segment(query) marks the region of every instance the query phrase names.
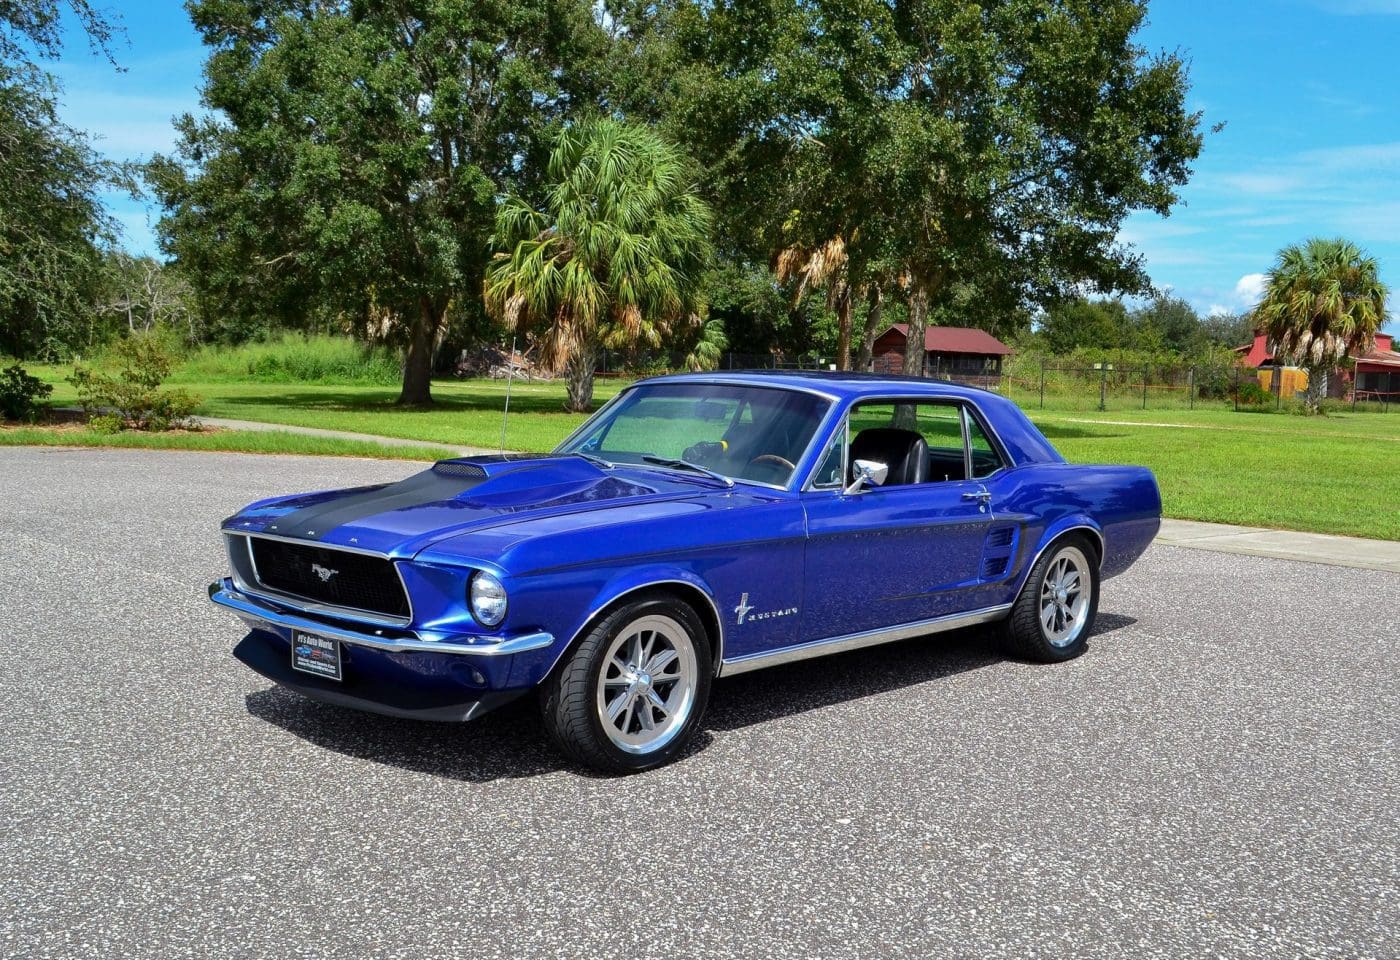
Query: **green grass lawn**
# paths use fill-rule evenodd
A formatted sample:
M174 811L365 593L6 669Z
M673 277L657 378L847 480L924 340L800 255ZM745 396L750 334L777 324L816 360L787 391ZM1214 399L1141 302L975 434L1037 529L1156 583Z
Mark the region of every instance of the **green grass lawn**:
M1316 418L1267 413L1239 413L1219 408L1188 410L1041 411L1031 408L1029 414L1070 461L1143 464L1155 470L1163 493L1165 514L1172 517L1400 540L1400 413L1338 413ZM456 445L495 447L499 442L505 384L499 381L440 381L434 384L435 408L425 411L395 409L396 387L332 386L218 381L181 384L204 397L205 415L350 431ZM506 447L527 450L550 449L584 418L562 412L563 384L514 382ZM54 403L73 402L72 388L62 381L68 369L38 367L34 371L55 384ZM594 398L601 403L625 385L617 380L599 380ZM207 449L232 449L217 443L233 433L210 434ZM147 443L125 433L116 440L133 446ZM373 455L411 456L395 449ZM274 441L248 439L249 444L270 444ZM284 449L274 452L322 452Z

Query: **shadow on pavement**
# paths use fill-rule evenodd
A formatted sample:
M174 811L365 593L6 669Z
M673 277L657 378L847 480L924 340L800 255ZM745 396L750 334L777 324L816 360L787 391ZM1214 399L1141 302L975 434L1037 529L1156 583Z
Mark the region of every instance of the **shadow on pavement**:
M1007 659L994 628L978 627L919 638L781 666L721 680L714 686L705 726L715 729L732 730L923 683L1000 663ZM1100 637L1135 624L1136 619L1112 613L1099 613L1091 637Z
M533 697L526 696L468 723L437 723L386 717L315 702L277 686L246 695L247 712L317 746L350 756L446 778L476 782L533 776L568 768L569 764L549 744L540 725Z
M248 713L320 747L346 755L436 776L472 782L528 777L567 769L588 777L595 774L574 767L554 750L541 728L534 697L527 695L467 724L448 724L396 719L318 703L275 686L246 695ZM704 727L679 760L703 751L713 738L710 730L733 730L936 680L999 663L1005 659L992 629L974 628L796 663L722 680L714 685ZM1112 613L1099 613L1092 637L1101 637L1137 623L1134 618Z

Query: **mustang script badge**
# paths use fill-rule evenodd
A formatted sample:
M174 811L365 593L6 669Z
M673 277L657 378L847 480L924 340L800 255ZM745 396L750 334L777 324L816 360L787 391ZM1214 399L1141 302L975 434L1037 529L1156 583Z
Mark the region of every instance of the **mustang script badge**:
M742 625L749 622L793 615L797 613L798 608L794 607L753 613L755 608L748 603L749 593L744 593L741 598L740 604L734 608L737 618L737 624Z
M340 572L338 570L325 567L319 564L313 564L311 569L319 578L323 582L328 582Z

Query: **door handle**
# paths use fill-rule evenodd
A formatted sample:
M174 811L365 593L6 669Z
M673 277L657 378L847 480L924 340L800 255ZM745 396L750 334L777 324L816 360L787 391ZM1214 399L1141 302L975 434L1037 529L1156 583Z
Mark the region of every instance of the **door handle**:
M985 490L974 492L966 492L961 495L963 500L970 501L977 501L985 504L990 502L992 496L990 492Z

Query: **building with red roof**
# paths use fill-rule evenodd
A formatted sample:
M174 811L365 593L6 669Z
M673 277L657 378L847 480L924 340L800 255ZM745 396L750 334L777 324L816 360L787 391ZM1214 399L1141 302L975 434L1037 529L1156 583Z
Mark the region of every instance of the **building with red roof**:
M1353 356L1354 370L1340 370L1329 377L1328 394L1334 397L1350 397L1353 387L1359 399L1381 399L1388 394L1391 401L1400 400L1400 352L1395 352L1392 334L1377 333L1372 349ZM1273 345L1264 334L1256 334L1253 343L1234 348L1241 356L1243 364L1255 369L1282 365L1274 355Z
M961 377L1000 376L1003 358L1013 353L1009 347L987 332L976 328L931 326L924 330L925 364L923 370L910 372L919 375ZM874 371L878 373L901 373L908 334L907 324L895 324L879 335L874 342L872 354Z

